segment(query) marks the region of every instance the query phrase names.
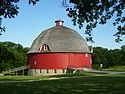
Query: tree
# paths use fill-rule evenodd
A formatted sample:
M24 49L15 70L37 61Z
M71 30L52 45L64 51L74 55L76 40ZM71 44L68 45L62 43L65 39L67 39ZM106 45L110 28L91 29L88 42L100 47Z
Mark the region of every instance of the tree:
M121 55L122 53L121 60L121 64L124 65L125 65L125 45L124 45L122 46L121 47Z
M124 17L125 9L125 0L62 0L63 5L66 7L66 11L69 13L67 14L72 20L74 25L78 24L80 29L81 28L82 28L84 23L87 23L85 32L88 36L87 40L93 42L93 39L92 34L93 28L95 28L98 26L96 25L102 24L100 25L106 24L108 20L114 17L113 25L116 26L118 31L113 35L116 36L116 40L114 41L118 42L122 41L121 36L124 35L125 35L125 15ZM2 17L7 18L14 18L17 14L18 16L19 10L18 12L19 6L18 7L17 4L20 0L0 0L0 35L1 33L1 32L5 31L5 27L2 27L1 24ZM28 0L29 4L31 4L35 5L39 0ZM68 6L67 6L68 4L66 3L73 4Z
M122 47L121 45L121 50L125 51L125 45L123 45Z
M69 4L71 3L74 5L68 6L67 5L68 1L67 0L63 0L63 5L67 7L66 11L68 11L68 15L72 20L74 25L78 24L80 29L81 28L82 28L84 23L87 23L85 33L86 34L90 37L87 38L88 41L92 41L92 32L94 27L95 29L97 25L100 24L102 25L107 23L108 20L114 17L115 17L113 24L115 26L117 26L117 30L119 30L113 35L117 37L115 41L118 42L122 41L121 36L124 35L125 35L125 15L124 17L125 9L125 0L69 0Z
M2 31L3 32L4 31L5 33L5 27L2 27L1 25L2 21L2 17L5 18L15 18L15 16L17 16L19 12L18 9L19 11L19 6L16 4L19 3L20 0L0 0L0 36ZM28 0L28 3L31 4L35 5L39 0Z
M94 47L93 54L92 53L93 66L96 68L100 67L100 64L103 64L103 68L109 67L108 66L108 62L107 57L108 53L108 49L100 47Z
M105 48L99 47L94 47L94 50L92 56L93 64L93 68L99 68L100 66L98 65L103 64L103 68L106 68L116 66L124 66L125 64L125 57L124 59L125 53L125 45L124 45L120 47L122 48L120 49L112 49L114 50L111 49L109 50Z
M25 65L26 65L27 61L27 53L29 49L27 48L22 48L24 47L20 44L16 44L12 42L0 42L0 72L6 70L13 68L18 67Z

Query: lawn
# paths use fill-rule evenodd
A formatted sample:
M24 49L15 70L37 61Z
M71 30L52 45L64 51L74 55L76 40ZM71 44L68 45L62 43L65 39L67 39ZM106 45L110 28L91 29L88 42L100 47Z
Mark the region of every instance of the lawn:
M125 94L125 75L103 76L104 75L98 76L90 76L76 75L72 76L70 75L67 79L67 75L66 74L66 79L64 75L63 75L61 79L48 80L48 78L53 78L51 77L29 77L27 76L26 78L30 80L33 79L38 81L21 82L8 82L4 83L0 82L0 94ZM20 78L26 80L25 77L19 77ZM14 78L18 79L18 77L14 77L13 76L13 80ZM62 76L57 77L56 76L54 77L59 78ZM41 79L39 82L38 79ZM4 78L1 79L1 80L2 81ZM7 78L6 79L7 81Z
M125 72L125 66L115 66L110 68L104 69L102 70L113 71L121 71Z
M39 76L0 76L0 81L21 81L34 80L43 80L49 78L48 76L41 76L43 77Z

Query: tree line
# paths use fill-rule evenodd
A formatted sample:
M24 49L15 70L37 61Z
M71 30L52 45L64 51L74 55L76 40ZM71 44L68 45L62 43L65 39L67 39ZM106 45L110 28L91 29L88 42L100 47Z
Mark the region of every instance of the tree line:
M115 66L124 66L125 64L125 56L124 58L125 54L125 45L124 45L119 49L112 49L108 50L107 48L97 47L92 48L94 49L93 52L92 57L93 63L93 67L96 68L100 68L100 64L104 65L103 66L103 68L107 68Z
M0 42L0 72L10 69L17 67L23 66L27 64L27 53L29 49L28 47L24 47L20 44L18 44L11 42ZM121 66L125 65L125 45L124 45L119 49L112 49L108 50L107 48L98 47L94 47L93 50L92 56L93 64L93 68L100 68L100 64L103 64L103 68L107 68L115 66Z
M16 44L12 42L0 42L0 72L10 69L17 67L19 67L25 65L26 65L27 61L27 55L26 54L29 48L25 47L24 49L23 46L20 44Z

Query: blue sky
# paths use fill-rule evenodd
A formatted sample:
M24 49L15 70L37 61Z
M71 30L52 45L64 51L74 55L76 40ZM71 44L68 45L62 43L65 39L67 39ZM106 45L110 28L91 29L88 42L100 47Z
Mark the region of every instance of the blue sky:
M40 0L35 6L29 5L28 6L27 0L20 0L19 7L20 5L20 8L18 16L17 15L15 19L3 19L2 25L5 26L6 26L6 30L5 34L3 31L2 36L0 36L0 41L10 41L21 44L22 45L25 47L30 47L33 41L42 31L52 27L55 26L55 20L62 19L64 22L64 26L66 26L75 30L84 38L86 36L84 33L85 29L85 25L82 30L81 28L80 30L77 26L73 26L71 20L67 15L66 9L62 6L61 1L63 0L49 0L49 3L48 0ZM110 49L119 48L123 45L125 45L125 37L123 37L123 41L120 43L116 43L115 41L115 37L112 35L118 30L112 25L112 21L110 21L105 25L100 25L95 29L93 31L93 35L95 43L87 43L90 45L94 46L99 46Z

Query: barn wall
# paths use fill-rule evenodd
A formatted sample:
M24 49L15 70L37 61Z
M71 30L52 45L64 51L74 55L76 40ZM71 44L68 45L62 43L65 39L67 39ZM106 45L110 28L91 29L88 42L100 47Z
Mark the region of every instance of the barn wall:
M91 62L92 64L91 59L91 54L77 53L50 53L46 54L31 54L27 55L29 56L28 64L30 65L31 69L65 69L70 67L73 68L78 68L82 67L91 68Z

